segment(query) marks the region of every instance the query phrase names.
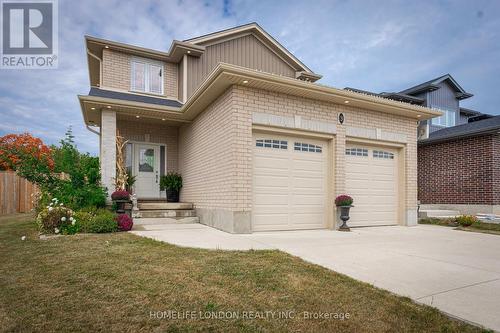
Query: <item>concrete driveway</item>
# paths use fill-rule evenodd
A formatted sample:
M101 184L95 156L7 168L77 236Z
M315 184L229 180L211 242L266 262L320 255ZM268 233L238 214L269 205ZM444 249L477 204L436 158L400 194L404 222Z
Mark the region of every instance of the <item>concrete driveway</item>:
M416 301L436 307L450 315L500 331L500 236L460 231L445 227L420 225L415 227L377 227L353 229L350 233L322 230L275 232L264 232L247 235L234 235L219 231L200 224L186 224L184 225L164 225L144 226L144 231L132 231L140 235L182 246L212 249L244 250L253 249L278 249L317 264L403 296L407 296Z

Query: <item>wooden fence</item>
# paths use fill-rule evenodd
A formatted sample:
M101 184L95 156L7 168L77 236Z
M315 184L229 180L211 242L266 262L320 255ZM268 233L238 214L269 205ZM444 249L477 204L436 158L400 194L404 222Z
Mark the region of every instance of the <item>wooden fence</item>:
M37 192L37 187L25 179L20 177L14 171L0 171L0 215L4 215L16 213L23 213L30 212L33 207L33 197Z

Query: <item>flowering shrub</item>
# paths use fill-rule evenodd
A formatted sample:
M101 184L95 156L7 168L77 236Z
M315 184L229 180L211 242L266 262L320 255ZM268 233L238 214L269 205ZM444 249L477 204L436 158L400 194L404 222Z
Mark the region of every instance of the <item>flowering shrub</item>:
M466 227L470 226L475 223L479 222L479 221L475 216L471 215L461 215L456 218L456 222L461 226Z
M65 234L74 234L78 232L80 228L80 226L77 221L73 216L73 212L70 208L65 207L63 203L59 203L58 199L54 198L51 203L42 210L40 212L37 217L36 221L40 230L42 233Z
M131 218L126 214L121 214L116 217L118 228L121 231L127 231L131 230L133 226L133 222Z
M352 205L353 201L353 198L348 195L343 194L336 197L335 201L335 205L338 206L348 206Z
M111 195L112 200L129 200L130 196L129 192L125 190L118 190L114 192Z

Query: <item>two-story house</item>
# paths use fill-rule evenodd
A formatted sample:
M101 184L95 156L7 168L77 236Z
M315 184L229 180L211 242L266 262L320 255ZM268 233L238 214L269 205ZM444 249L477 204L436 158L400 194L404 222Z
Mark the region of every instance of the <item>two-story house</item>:
M493 116L461 107L459 101L474 96L464 90L451 75L447 74L398 92L376 94L351 88L347 89L413 104L426 106L443 112L442 116L420 121L418 128L418 196L423 214L447 215L466 214L500 214L500 116Z
M117 134L129 141L125 153L127 166L136 178L134 192L139 200L162 198L158 179L168 171L179 171L185 184L181 192L181 201L194 207L202 223L233 233L246 233L254 231L329 228L336 228L334 197L345 192L354 197L355 203L350 222L351 226L392 225L414 225L417 220L417 123L442 114L429 108L326 86L315 83L321 76L315 73L258 25L253 23L182 41L173 41L168 53L93 37L85 36L91 92L79 97L85 124L100 137L100 158L102 182L110 194L115 188L114 181L116 174Z

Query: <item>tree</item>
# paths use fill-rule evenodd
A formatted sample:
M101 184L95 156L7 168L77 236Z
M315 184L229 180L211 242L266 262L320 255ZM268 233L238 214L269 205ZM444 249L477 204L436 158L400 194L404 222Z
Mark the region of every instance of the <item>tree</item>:
M26 179L43 187L52 187L54 180L52 174L54 167L54 162L52 158L52 150L39 138L34 137L27 132L22 134L10 134L0 137L0 170L13 170Z

